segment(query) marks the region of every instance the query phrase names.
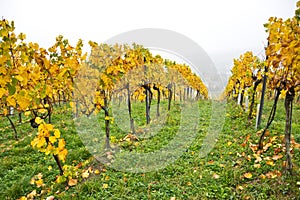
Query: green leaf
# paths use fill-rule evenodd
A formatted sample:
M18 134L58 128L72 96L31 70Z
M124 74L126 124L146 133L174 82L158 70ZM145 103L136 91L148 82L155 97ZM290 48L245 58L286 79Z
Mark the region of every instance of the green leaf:
M15 86L14 86L9 83L8 85L9 95L11 95L15 94L16 90Z
M18 82L19 81L15 78L12 78L12 85L15 86Z

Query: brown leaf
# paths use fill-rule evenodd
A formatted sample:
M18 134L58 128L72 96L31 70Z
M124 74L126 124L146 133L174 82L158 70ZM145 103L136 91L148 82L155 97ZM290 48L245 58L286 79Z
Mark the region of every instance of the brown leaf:
M69 179L68 184L70 186L75 186L77 183L77 179Z
M214 179L218 179L220 176L218 174L214 173L213 176Z
M273 172L268 172L266 175L267 178L276 178L277 176L277 174Z
M267 143L263 148L264 151L267 151L270 146L272 146L272 143Z
M47 200L54 200L56 198L54 196L50 196L45 199Z
M280 154L278 155L274 155L272 158L273 160L277 160L283 157L284 156Z
M208 164L213 164L214 162L214 160L210 160L209 162L208 160Z

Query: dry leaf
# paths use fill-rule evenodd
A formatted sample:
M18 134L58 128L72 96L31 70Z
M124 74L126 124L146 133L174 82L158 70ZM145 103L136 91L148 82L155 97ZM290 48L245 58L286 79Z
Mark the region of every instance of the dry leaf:
M267 177L263 174L261 174L260 177L261 179L265 179Z
M274 162L271 160L270 160L265 163L271 166L275 166Z
M86 171L82 173L82 178L88 178L89 177L89 173L90 172Z
M273 160L277 160L283 157L284 156L280 154L278 155L274 155L272 158Z
M56 198L54 196L50 196L45 199L47 200L54 200Z
M244 177L249 179L252 178L252 174L248 172L244 174Z
M70 186L75 186L77 183L77 179L69 179L68 184Z
M208 164L213 164L214 162L215 161L212 160L208 161Z
M240 186L237 186L238 191L239 190L243 190L244 188L243 187L239 185Z
M218 179L220 176L218 174L214 173L213 176L214 179Z
M254 164L255 169L256 168L260 168L261 166L259 163L258 164Z

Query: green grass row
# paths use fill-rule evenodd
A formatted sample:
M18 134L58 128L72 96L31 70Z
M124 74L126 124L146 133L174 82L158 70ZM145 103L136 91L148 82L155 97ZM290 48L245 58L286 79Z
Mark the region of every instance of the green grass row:
M300 195L299 175L300 149L293 148L294 176L285 174L283 164L285 157L277 160L272 160L272 156L276 153L284 155L282 151L282 141L280 135L284 135L285 117L283 102L279 102L278 110L274 121L270 128L270 134L266 139L266 143L275 136L274 140L269 148L263 155L264 160L257 167L250 145L256 145L260 136L254 126L255 118L252 124L247 125L247 114L239 106L231 102L227 103L224 124L222 130L217 138L213 138L214 148L205 156L200 156L203 142L212 131L209 127L212 114L212 101L199 101L199 111L194 112L188 104L183 105L175 104L169 114L166 110L168 104L163 101L161 109L161 117L155 118L155 106L153 105L151 114L153 122L148 126L144 125L145 120L144 103L134 103L133 110L137 132L138 141L121 141L128 133L129 129L126 105L114 106L112 112L115 117L115 122L111 126L111 143L120 148L116 154L115 159L121 158L125 161L126 170L120 170L112 163L105 165L95 159L88 164L92 169L100 169L101 173L94 175L73 187L68 187L64 184L53 184L59 172L53 158L35 150L30 146L30 142L38 131L30 127L30 123L18 124L17 128L20 139L16 141L13 137L13 133L8 121L4 117L0 122L0 199L17 199L35 190L39 193L43 190L44 194L37 198L42 199L52 195L59 199L170 199L174 197L178 199L298 199ZM94 120L88 121L73 120L72 112L67 105L55 107L55 112L53 116L53 124L61 130L61 135L66 141L66 146L69 151L65 164L76 165L89 159L101 149L100 141L103 137L104 129L103 118ZM164 159L169 159L168 154L160 153L163 159L145 160L145 163L132 163L132 166L146 167L156 161L158 166L166 166L152 171L135 173L126 166L126 159L130 152L144 154L158 151L163 148L167 148L169 143L179 144L190 136L190 130L196 131L195 136L180 154L179 158L163 165ZM300 104L295 104L293 108L293 119L292 130L295 141L300 143ZM42 173L45 186L38 188L30 183L31 178L38 174ZM266 102L262 124L265 124L272 102ZM188 126L189 120L193 126L197 118L196 130ZM88 135L79 135L84 129ZM185 131L179 131L183 127L190 128ZM251 174L251 177L245 178L246 173ZM268 163L268 156L274 163ZM184 114L184 109L192 110ZM12 120L17 121L16 115ZM195 113L200 115L193 117Z

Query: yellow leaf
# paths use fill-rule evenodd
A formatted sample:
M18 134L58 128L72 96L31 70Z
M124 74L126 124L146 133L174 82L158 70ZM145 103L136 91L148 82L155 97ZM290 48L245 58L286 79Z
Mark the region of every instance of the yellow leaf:
M243 187L239 185L238 187L237 185L237 189L241 190L245 189Z
M56 141L56 137L54 136L50 136L49 139L49 140L53 145Z
M38 188L42 186L43 186L43 179L38 179L40 180L35 181L35 185L36 184Z
M42 109L38 109L38 112L43 114L47 112L47 109L41 108Z
M7 91L3 88L0 88L0 98L2 98L2 97L6 92Z
M28 111L24 112L25 117L26 116L28 116L32 113L29 111Z
M100 174L100 172L97 168L94 172L95 175L96 173L96 175Z
M263 174L261 174L260 177L261 179L265 179L267 177Z
M230 141L226 144L229 146L233 143Z
M275 166L274 162L271 160L270 160L265 163L271 166Z
M20 75L18 75L14 77L21 82L25 79Z
M21 110L24 110L28 108L30 104L30 100L27 98L21 98L23 99L18 99L18 104Z
M71 179L73 178L69 179L68 184L70 186L75 186L77 183L77 179Z
M252 178L252 174L248 172L249 173L245 173L244 176L244 177L249 179Z
M57 183L64 183L62 182L66 181L64 176L58 176L56 180Z
M57 129L54 130L54 135L56 138L60 138L60 131Z
M8 106L11 106L16 107L16 102L13 96L9 96L6 100L8 104Z
M65 147L65 140L63 139L59 139L58 148L59 150L63 150Z
M46 143L46 142L45 138L39 138L37 142L36 147L39 148L43 147Z
M40 124L44 123L43 122L43 121L40 117L36 117L35 119L35 123Z
M74 102L70 102L70 107L73 108L75 107L75 103Z
M89 173L90 172L86 171L82 173L82 178L88 178L89 177Z
M59 159L63 161L64 163L66 159L66 157L68 153L67 149L63 149L62 151L59 151L58 155Z
M104 183L102 186L102 188L106 189L107 187L108 189L108 184Z

